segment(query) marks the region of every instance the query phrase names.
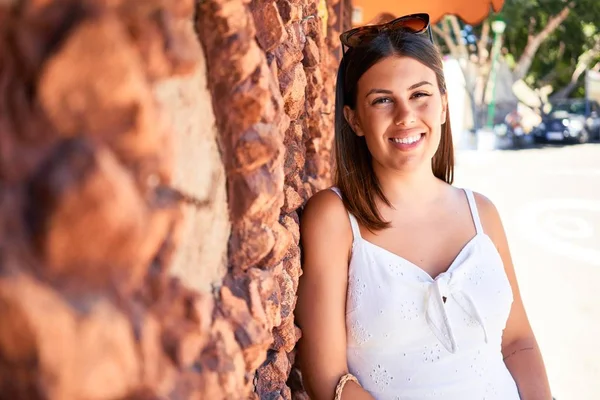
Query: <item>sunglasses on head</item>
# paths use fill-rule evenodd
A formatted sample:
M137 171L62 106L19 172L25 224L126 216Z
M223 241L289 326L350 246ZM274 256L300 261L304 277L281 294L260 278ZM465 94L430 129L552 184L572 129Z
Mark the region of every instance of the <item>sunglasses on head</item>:
M341 34L340 38L342 45L343 54L345 54L345 47L352 48L369 42L378 36L381 32L401 30L406 32L418 34L424 33L427 29L431 41L433 44L431 29L429 29L430 19L428 14L424 13L420 13L403 16L383 24L362 26L347 31Z

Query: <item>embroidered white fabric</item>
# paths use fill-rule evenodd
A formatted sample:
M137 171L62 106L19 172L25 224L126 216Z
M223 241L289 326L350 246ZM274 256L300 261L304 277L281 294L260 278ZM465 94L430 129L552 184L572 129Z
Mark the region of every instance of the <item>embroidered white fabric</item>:
M354 239L350 264L346 312L348 370L357 377L361 385L378 400L412 400L433 399L456 400L520 400L516 385L505 365L501 352L501 340L513 299L512 291L499 254L491 240L483 231L472 192L465 189L477 234L465 245L447 270L434 279L420 267L362 238L355 217L349 213ZM341 196L337 188L331 189Z

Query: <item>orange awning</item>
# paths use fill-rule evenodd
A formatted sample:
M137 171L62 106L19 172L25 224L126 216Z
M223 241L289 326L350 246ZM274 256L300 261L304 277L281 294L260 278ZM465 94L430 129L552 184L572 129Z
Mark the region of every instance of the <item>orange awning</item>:
M352 0L354 10L353 25L363 25L368 23L383 14L391 14L396 17L409 14L418 13L427 13L431 16L432 23L439 21L444 15L451 14L458 16L464 22L475 25L483 21L488 15L492 9L496 12L502 8L504 0L395 0Z

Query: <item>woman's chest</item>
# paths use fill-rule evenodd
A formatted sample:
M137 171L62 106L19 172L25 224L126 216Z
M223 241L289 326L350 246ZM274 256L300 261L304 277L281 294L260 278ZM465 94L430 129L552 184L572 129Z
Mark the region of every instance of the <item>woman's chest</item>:
M394 342L407 345L420 342L424 337L437 338L448 347L450 339L443 336L451 335L456 341L483 339L488 335L498 341L506 323L512 302L512 292L499 256L495 254L480 254L479 243L474 243L457 257L456 261L448 271L433 279L417 266L392 254L367 247L356 249L351 261L347 299L347 317L348 345L365 346L389 345Z
M455 218L439 217L444 219L426 224L420 220L403 222L401 228L390 228L375 234L371 232L361 232L361 239L366 246L370 245L402 258L420 268L431 276L435 276L447 270L460 252L476 235L475 227L471 225L465 225L463 220Z

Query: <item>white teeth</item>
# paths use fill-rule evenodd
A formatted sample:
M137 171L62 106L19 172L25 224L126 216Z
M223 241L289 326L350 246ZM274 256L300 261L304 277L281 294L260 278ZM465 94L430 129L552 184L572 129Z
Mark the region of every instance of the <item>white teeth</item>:
M419 135L414 136L400 139L401 138L392 138L391 140L396 143L407 144L411 144L417 142L421 137L420 133Z

